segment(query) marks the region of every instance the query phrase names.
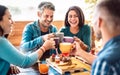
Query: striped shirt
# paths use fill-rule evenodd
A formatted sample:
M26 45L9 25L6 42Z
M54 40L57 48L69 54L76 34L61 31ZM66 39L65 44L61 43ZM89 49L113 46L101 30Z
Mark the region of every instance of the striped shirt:
M111 40L107 42L102 50L98 53L98 57L97 58L92 65L92 75L120 75L120 36L118 36L111 39Z

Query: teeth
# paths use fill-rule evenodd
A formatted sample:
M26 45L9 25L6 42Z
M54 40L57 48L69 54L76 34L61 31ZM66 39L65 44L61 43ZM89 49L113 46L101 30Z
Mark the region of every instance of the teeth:
M72 24L76 24L78 22L71 22Z
M71 24L75 24L77 23L73 23Z
M50 22L45 22L48 24L50 24Z

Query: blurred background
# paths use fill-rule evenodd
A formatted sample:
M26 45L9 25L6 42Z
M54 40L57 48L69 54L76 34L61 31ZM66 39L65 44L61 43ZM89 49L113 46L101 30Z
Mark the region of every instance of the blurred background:
M20 45L21 37L23 29L26 24L30 22L38 19L37 16L37 8L40 3L40 2L44 1L48 1L52 2L55 6L56 11L55 9L55 11L53 24L57 26L58 30L59 29L62 27L64 20L65 14L70 6L74 6L75 5L81 7L84 13L85 17L85 23L91 26L92 26L91 20L92 22L92 17L95 5L97 0L0 0L0 4L7 6L9 8L12 15L12 18L15 22L13 26L13 29L11 33L10 34L8 39L12 42L13 45L18 46ZM101 43L97 43L99 42L95 40L96 48L100 48L101 47ZM94 37L93 39L95 39Z
M85 15L86 20L89 21L91 20L92 15L94 7L95 4L97 0L0 0L0 4L8 6L12 14L12 16L13 20L18 21L32 21L37 19L37 15L36 13L38 4L42 1L48 1L52 2L55 6L56 9L54 17L54 20L64 20L64 17L66 12L70 6L76 5L81 7Z

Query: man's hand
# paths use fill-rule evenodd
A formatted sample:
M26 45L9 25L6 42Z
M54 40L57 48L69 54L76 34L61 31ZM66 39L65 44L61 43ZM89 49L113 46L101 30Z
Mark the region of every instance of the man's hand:
M12 67L11 65L8 71L8 75L13 74L19 74L20 73L19 69L15 66L12 65Z
M51 34L47 34L43 36L43 40L45 41L49 39L54 37L55 36L54 33L49 33Z
M45 50L54 49L55 49L55 42L52 38L50 39L45 41L43 45L44 48L45 46Z
M79 42L75 41L74 40L73 46L74 44L74 49L72 51L70 55L76 55L74 56L78 55L79 56L82 49L80 45L79 46Z

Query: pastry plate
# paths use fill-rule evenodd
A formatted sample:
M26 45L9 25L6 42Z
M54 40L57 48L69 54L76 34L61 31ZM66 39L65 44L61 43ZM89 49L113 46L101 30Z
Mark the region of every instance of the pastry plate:
M64 74L66 72L72 72L70 73L77 72L83 72L85 69L89 71L91 70L91 66L87 64L84 63L78 59L74 58L76 57L71 57L72 64L70 65L66 63L60 62L59 64L51 61L48 57L48 59L46 59L46 61L50 66L61 74Z

